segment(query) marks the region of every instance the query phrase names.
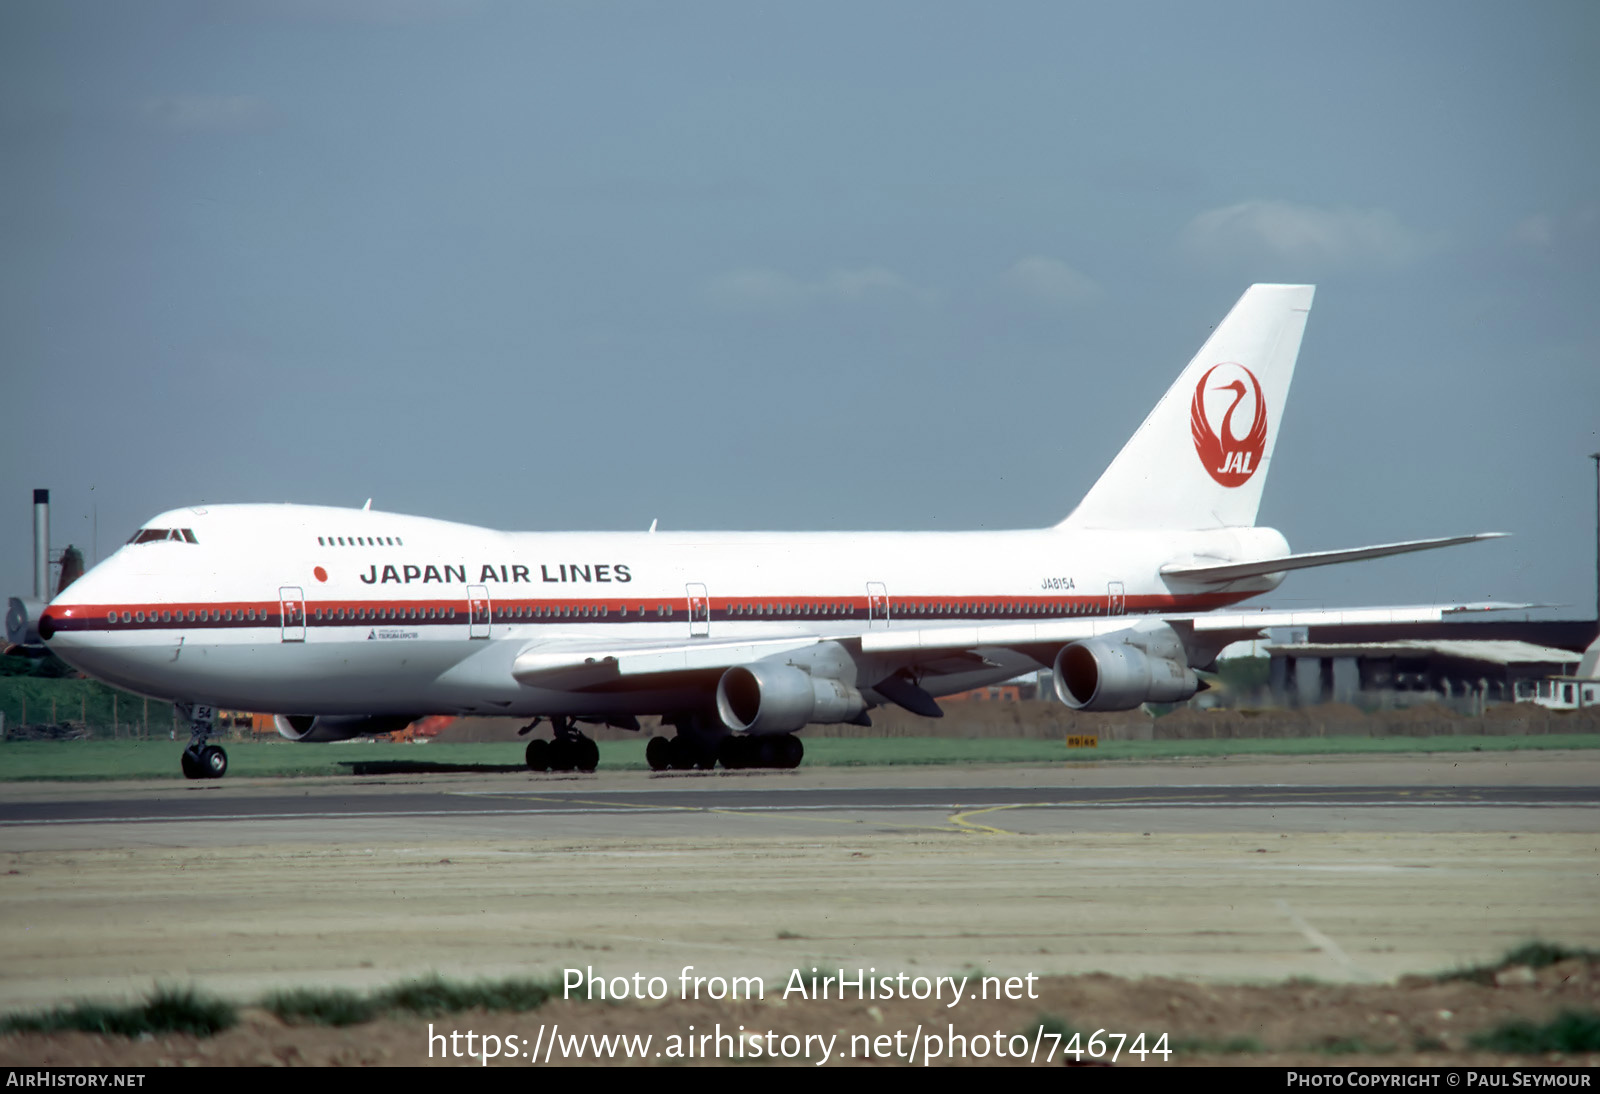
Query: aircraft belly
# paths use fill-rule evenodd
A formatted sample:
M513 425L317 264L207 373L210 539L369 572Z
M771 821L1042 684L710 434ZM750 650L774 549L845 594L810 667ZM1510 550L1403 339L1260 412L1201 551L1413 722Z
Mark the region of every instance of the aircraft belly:
M192 643L181 633L159 644L84 646L62 651L71 663L105 682L157 698L205 703L216 707L272 713L404 713L425 710L430 700L430 684L470 652L465 642L408 641L404 644L370 641Z

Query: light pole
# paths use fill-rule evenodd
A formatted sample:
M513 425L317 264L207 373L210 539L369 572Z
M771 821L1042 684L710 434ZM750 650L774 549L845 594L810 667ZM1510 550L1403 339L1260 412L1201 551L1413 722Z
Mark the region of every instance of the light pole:
M1590 454L1590 458L1595 461L1596 471L1597 506L1596 513L1596 573L1597 577L1596 594L1596 617L1597 627L1600 627L1600 452Z

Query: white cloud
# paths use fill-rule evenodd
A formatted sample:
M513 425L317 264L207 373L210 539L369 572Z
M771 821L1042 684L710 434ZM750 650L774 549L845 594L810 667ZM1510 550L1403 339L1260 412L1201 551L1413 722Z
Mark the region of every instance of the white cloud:
M1510 235L1513 242L1531 248L1548 249L1591 236L1600 225L1600 207L1591 205L1563 215L1536 214L1526 217L1513 228Z
M1279 201L1253 200L1200 213L1184 228L1179 241L1186 252L1203 259L1280 259L1314 263L1399 265L1417 259L1428 249L1428 241L1387 210L1327 209Z
M888 299L931 300L933 293L917 288L897 273L879 266L836 270L815 281L807 281L776 270L761 268L748 268L731 271L712 278L706 287L707 298L715 305L733 310L768 311L791 311L815 302L839 302L855 304Z
M1553 228L1551 218L1541 213L1524 219L1515 226L1512 232L1512 238L1515 242L1534 247L1545 247L1550 245L1553 240Z
M832 272L824 279L819 287L822 294L850 300L863 300L876 294L914 292L914 288L899 275L881 267L869 267L856 270L841 270Z
M1004 278L1007 285L1017 293L1034 302L1055 306L1077 306L1095 301L1103 295L1099 286L1090 278L1059 260L1040 256L1023 258L1006 271Z
M148 124L164 129L181 132L238 132L261 127L274 120L275 115L266 100L251 96L190 96L153 97L142 100L138 105L139 116Z
M706 295L714 304L736 310L787 310L800 306L808 296L805 286L790 276L768 269L740 269L716 276L707 286Z

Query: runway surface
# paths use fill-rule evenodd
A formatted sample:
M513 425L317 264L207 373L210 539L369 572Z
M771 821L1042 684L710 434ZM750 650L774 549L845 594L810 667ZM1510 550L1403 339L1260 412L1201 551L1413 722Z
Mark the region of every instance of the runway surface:
M975 810L1222 809L1245 807L1273 809L1334 808L1600 808L1600 786L1251 786L1207 784L1186 786L1038 787L978 786L956 789L944 787L759 787L742 780L740 786L677 786L624 790L607 789L598 779L595 786L573 789L544 786L471 789L458 785L345 795L324 786L316 793L238 793L221 796L167 794L107 800L0 802L0 826L287 820L341 820L364 818L650 815L734 811L742 813L835 813L880 812L898 817L928 812L959 814Z
M1486 960L1529 938L1600 947L1600 757L1576 751L1027 767L819 770L775 773L442 776L0 786L0 923L9 956L0 972L0 1008L143 991L153 983L192 982L237 996L309 983L363 987L434 971L460 976L549 975L569 966L675 975L686 964L727 975L779 976L808 963L942 972L975 966L1010 975L1097 971L1232 980L1301 976L1366 981Z

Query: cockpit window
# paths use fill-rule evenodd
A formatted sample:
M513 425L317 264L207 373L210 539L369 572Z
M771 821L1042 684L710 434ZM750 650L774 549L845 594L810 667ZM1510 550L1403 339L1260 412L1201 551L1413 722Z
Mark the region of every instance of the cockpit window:
M169 541L184 542L197 545L198 541L191 529L164 529L148 528L137 531L127 542L131 544L141 544L160 541Z

